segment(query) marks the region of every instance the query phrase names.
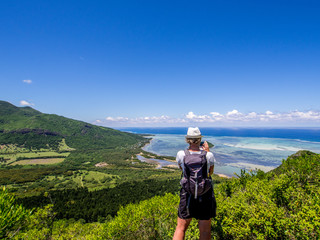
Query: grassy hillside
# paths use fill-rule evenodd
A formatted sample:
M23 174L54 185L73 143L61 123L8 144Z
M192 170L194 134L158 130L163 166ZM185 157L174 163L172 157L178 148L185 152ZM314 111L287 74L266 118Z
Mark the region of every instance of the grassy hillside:
M179 198L177 194L180 171L176 169L156 169L152 166L135 159L135 155L141 152L140 148L147 140L143 137L89 124L55 115L41 113L29 107L20 108L0 100L0 164L8 163L36 156L49 159L49 154L56 158L65 154L65 160L60 164L43 166L0 166L0 185L7 185L7 190L0 189L0 238L9 236L15 239L172 239L175 228ZM242 171L240 177L223 181L217 178L215 190L217 205L217 216L212 222L212 234L215 239L320 239L320 155L305 151L300 151L284 160L279 167L267 173L261 171L253 172ZM196 221L193 221L187 234L187 239L199 239ZM10 193L14 193L25 206L19 206ZM26 207L40 207L31 213ZM104 163L105 167L95 167L96 163Z
M239 178L220 184L215 189L217 204L217 216L212 222L212 234L215 239L320 239L320 155L305 151L301 151L285 159L281 166L269 173L257 172L247 173L243 171ZM106 230L102 238L111 239L172 239L176 222L176 211L180 197L169 194L164 197L156 198L137 204L128 205L119 211L117 217L102 226ZM199 237L196 221L193 221L187 234L187 239L198 239Z
M20 196L38 195L48 190L60 190L81 187L87 187L91 189L101 189L115 186L121 182L129 181L133 177L127 177L128 173L144 171L153 167L135 160L135 155L141 151L140 147L144 145L148 140L141 136L103 127L98 126L52 114L44 114L29 107L17 107L7 102L0 101L0 185L6 185L10 192L14 192ZM90 179L80 176L69 180L69 176L75 176L78 170L86 172L98 172L94 175L113 173L115 178L107 178L102 182L94 178ZM99 163L104 163L104 167L95 167ZM141 174L142 178L146 179L146 174ZM151 176L159 173L152 172Z
M69 147L79 150L84 149L89 149L114 148L120 146L124 147L145 142L143 137L133 134L121 132L110 128L102 127L52 114L44 114L29 107L17 107L5 101L0 101L0 145L9 144L15 144L29 148L38 149L52 147L50 148L56 149L63 138Z
M215 193L217 201L217 216L212 222L212 239L320 239L320 155L305 151L301 151L285 159L280 167L268 173L258 172L247 173L243 171L240 177L218 185L215 189ZM26 224L14 239L45 239L50 235L54 239L164 239L171 239L175 230L179 198L178 194L167 194L122 207L114 218L109 217L100 222L85 224L82 220L78 221L63 219L52 222L54 214L51 207L42 208L34 212ZM200 239L196 221L192 221L188 231L186 239ZM24 223L8 229L8 235Z

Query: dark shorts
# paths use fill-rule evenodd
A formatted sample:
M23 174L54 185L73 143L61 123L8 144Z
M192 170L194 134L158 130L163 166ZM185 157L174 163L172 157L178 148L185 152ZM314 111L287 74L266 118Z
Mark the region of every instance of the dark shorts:
M183 189L181 189L180 192L180 202L178 212L178 217L182 219L186 219L193 218L200 220L209 220L210 218L214 218L216 215L216 202L213 189L210 189L208 192L201 196L196 199L188 193Z

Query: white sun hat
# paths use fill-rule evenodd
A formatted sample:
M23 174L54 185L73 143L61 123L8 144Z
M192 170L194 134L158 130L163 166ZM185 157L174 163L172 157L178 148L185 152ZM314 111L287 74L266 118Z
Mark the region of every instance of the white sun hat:
M186 138L199 138L204 137L201 134L201 133L198 127L189 127L187 133Z

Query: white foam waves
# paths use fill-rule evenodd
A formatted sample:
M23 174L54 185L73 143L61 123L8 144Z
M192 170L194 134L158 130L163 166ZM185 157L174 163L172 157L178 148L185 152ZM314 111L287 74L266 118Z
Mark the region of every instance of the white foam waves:
M274 169L276 167L268 166L267 166L256 164L241 162L237 162L239 163L232 163L228 164L228 165L242 169L244 168L248 170L254 170L259 169L265 172L267 172Z
M271 144L261 144L243 143L232 144L228 143L224 143L223 145L231 147L246 149L256 150L260 150L275 151L273 150L281 151L285 151L296 152L304 149L295 147L287 146L282 146Z

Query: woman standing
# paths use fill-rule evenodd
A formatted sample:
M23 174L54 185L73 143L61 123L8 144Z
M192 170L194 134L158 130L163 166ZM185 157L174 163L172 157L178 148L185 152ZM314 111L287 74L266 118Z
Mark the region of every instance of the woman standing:
M189 148L178 152L176 159L180 168L183 172L183 177L181 181L180 200L178 215L177 225L173 239L174 240L183 240L185 236L185 233L192 219L193 218L197 219L200 232L200 240L210 240L211 236L211 218L216 216L216 203L211 182L211 176L213 172L215 159L209 148L208 143L204 142L203 146L200 146L202 136L199 128L195 128L189 127L187 132L186 141L189 145Z

